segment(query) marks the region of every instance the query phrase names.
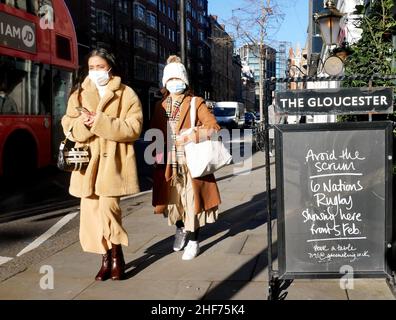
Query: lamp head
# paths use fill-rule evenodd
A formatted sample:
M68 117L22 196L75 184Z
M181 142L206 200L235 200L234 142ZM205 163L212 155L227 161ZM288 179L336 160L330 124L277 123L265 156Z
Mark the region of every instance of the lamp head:
M324 11L320 13L316 13L314 16L315 22L319 24L319 27L321 31L322 38L325 44L329 46L337 44L338 37L340 30L340 21L343 15L342 13L337 10L333 1L332 0L328 0Z

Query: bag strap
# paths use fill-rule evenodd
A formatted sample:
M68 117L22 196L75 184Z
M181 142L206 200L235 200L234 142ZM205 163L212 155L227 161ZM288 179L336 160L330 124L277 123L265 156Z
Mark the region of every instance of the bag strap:
M69 130L68 131L65 136L65 139L61 142L61 146L63 149L63 147L66 143L68 139L72 134L73 125L71 125ZM81 98L82 100L81 94L82 88L80 83L77 90L78 90L77 94L77 98L80 105L81 105Z
M192 130L195 126L196 116L196 103L197 97L193 97L191 100L190 113L190 124Z

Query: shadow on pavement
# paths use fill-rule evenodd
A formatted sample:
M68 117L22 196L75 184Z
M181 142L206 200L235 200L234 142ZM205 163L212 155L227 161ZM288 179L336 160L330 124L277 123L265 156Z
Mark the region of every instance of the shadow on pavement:
M267 247L247 262L227 278L209 290L201 300L229 300L233 297L246 286L253 277L258 274L265 269L268 265L268 247ZM235 277L239 274L246 274L250 272L249 281L234 281ZM277 258L278 254L277 249L277 242L275 241L272 245L272 259L273 261ZM268 286L263 286L263 291L268 290ZM260 260L260 256L264 257ZM253 268L250 266L254 264Z
M201 254L222 241L228 238L248 230L252 230L266 223L266 214L258 214L266 209L266 193L264 192L256 195L249 201L221 213L217 222L213 224L208 224L201 230L199 240L201 242L221 232L229 231L219 238L201 247ZM146 249L145 255L126 264L126 279L129 279L141 272L152 264L158 261L167 255L173 253L173 241L174 237L170 236L162 240ZM273 205L274 209L271 216L271 220L276 219L275 206ZM251 260L256 260L261 253ZM275 192L272 191L274 203ZM261 269L265 269L265 264ZM240 270L235 271L240 273Z

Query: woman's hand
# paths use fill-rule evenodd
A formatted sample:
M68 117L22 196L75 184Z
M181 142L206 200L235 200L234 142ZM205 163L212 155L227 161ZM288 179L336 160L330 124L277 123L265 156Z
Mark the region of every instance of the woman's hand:
M176 145L179 146L184 145L190 142L194 142L196 143L199 141L196 141L196 132L194 129L190 134L186 134L177 136L176 141Z
M84 125L85 125L90 128L91 128L96 118L96 113L90 113L82 112L81 115L81 117L83 121Z
M213 128L207 129L202 126L187 135L182 135L178 136L176 141L176 145L184 145L190 142L198 143L203 141L210 140L212 135L217 132L217 130Z

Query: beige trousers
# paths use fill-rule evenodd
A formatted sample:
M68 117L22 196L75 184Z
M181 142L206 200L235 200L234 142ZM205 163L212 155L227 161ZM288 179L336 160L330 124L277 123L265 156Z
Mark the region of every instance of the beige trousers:
M171 186L168 205L165 212L168 217L168 226L175 225L178 220L182 220L186 231L194 232L199 228L204 226L208 223L213 223L217 221L218 217L218 207L212 208L212 209L195 214L195 206L194 195L191 176L187 167L187 165L182 165L182 171L183 173L175 186Z
M104 254L107 250L111 249L111 244L121 244L128 247L128 234L122 226L122 218L121 214L120 201L120 197L99 197L95 195L87 198L81 198L80 211L80 228L79 235L81 245L84 251L93 253Z

